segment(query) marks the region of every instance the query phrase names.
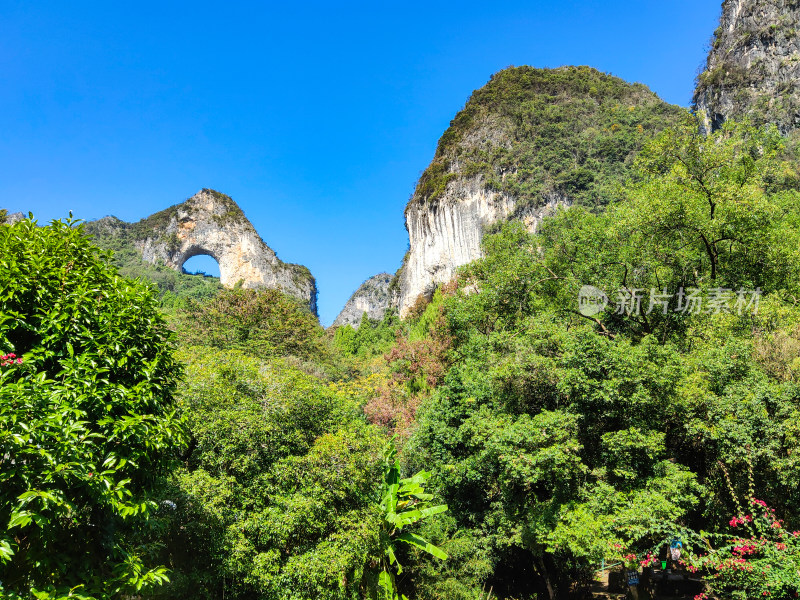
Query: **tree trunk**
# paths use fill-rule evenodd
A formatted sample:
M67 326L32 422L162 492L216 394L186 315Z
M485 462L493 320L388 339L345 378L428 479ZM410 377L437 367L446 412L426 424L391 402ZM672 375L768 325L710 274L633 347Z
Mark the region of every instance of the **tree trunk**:
M537 569L543 578L544 578L550 600L556 600L556 595L545 564L543 557L537 556L536 560L538 564Z

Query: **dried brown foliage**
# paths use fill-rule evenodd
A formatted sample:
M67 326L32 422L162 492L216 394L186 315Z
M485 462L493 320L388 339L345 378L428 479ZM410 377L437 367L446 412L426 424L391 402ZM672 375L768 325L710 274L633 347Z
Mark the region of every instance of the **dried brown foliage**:
M800 375L800 325L789 331L780 330L767 334L756 334L754 348L754 358L770 376L782 381L796 381Z
M364 411L369 421L383 426L402 438L407 437L413 425L417 409L423 397L439 384L448 367L448 355L453 341L446 331L443 307L439 307L439 313L427 337L421 339L411 340L406 335L398 334L395 346L383 357L391 370L391 377L379 390L377 395L365 405Z

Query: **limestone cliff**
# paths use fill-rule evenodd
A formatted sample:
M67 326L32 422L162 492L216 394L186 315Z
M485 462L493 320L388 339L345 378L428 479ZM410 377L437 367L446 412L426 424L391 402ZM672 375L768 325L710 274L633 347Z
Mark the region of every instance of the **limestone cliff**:
M355 291L334 321L333 326L351 325L357 329L365 312L370 319L382 319L390 303L389 286L393 276L384 272L368 279Z
M396 285L398 289L396 303L403 317L421 294L429 298L437 286L450 280L455 276L457 268L481 257L481 240L488 225L514 217L521 217L528 226L529 230L534 231L543 217L554 211L559 204L567 205L571 202L568 196L553 194L540 206L523 208L519 212L516 197L488 188L481 177L457 179L449 184L441 200L427 205L412 204L406 209L405 216L410 242L410 249L399 273Z
M21 212L10 213L5 209L0 209L0 224L7 224L11 225L25 218L25 215Z
M697 110L705 112L706 128L710 130L720 126L725 119L748 117L757 124L775 123L784 134L800 126L800 39L800 2L796 0L725 0L722 5L720 24L715 32L705 68L698 78L693 102Z
M633 158L647 140L677 120L681 109L665 103L642 84L633 84L584 66L553 69L508 68L494 75L484 87L475 91L440 139L432 164L424 171L404 212L411 246L392 284L393 302L404 317L419 295L430 295L436 286L451 279L459 267L481 256L480 243L487 225L509 218L522 218L531 230L558 205L575 203L597 208L618 197L618 184L626 178Z
M193 256L204 254L212 256L219 263L221 284L226 287L240 285L246 288L266 287L279 289L304 301L315 315L317 291L315 281L308 269L302 266L282 262L271 248L266 245L237 204L229 197L213 190L204 189L185 201L154 214L133 225L110 216L87 225L87 233L97 236L124 238L126 244L133 244L145 262L156 265L161 264L180 272L184 263Z

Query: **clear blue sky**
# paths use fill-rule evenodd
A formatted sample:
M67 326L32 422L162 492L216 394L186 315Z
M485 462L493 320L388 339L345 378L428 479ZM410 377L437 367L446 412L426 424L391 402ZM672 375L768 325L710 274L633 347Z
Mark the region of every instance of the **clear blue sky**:
M492 73L512 64L552 67L568 64L587 65L648 86L669 102L688 106L696 73L718 19L721 0L391 3L152 2L49 2L1 0L0 17L0 207L32 213L41 220L64 217L69 211L86 220L112 214L131 222L183 200L206 186L233 196L265 240L283 260L307 265L318 280L321 322L329 325L354 289L369 275L397 269L408 244L402 211L418 177L432 157L437 140L473 89L483 86Z

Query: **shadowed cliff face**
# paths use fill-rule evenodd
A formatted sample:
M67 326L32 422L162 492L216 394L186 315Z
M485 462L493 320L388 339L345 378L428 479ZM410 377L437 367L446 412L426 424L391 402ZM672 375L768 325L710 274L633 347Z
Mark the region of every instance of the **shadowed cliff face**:
M282 262L271 248L266 245L242 211L230 197L213 190L204 189L185 201L154 214L135 224L129 224L108 218L97 221L95 227L114 228L122 232L124 236L140 253L144 261L155 265L162 264L179 272L190 257L202 254L211 256L219 263L221 284L226 287L265 288L279 289L306 302L313 313L317 312L316 299L317 293L315 281L308 269L302 266Z
M693 100L696 110L705 112L705 126L708 131L719 127L726 119L748 117L756 124L775 123L784 135L800 125L800 36L800 0L724 0L719 28L715 31L705 70L697 77L697 86Z
M486 227L496 222L512 218L522 219L534 231L543 217L560 205L578 204L597 209L619 198L619 184L625 180L634 157L645 143L663 129L677 122L682 109L665 103L643 85L630 83L587 67L564 67L556 69L508 68L494 75L484 87L475 91L440 139L434 159L423 173L404 212L411 246L391 287L393 302L403 318L420 295L430 296L436 287L452 278L459 267L481 257L481 241Z

